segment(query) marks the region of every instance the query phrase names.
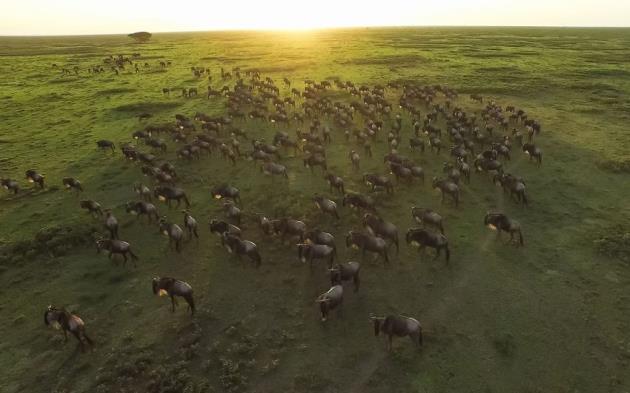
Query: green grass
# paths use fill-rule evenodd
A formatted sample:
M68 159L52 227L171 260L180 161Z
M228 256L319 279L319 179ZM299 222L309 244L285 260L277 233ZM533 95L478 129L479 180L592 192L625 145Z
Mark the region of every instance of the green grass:
M630 389L630 268L627 249L630 226L628 163L630 107L630 31L622 29L416 28L380 29L369 28L296 34L239 32L156 34L149 44L137 45L124 36L0 38L0 152L0 176L19 179L26 189L21 195L0 195L0 311L0 392L228 392L622 392ZM481 109L466 98L471 92L523 108L544 125L537 143L545 151L545 164L539 169L516 151L507 169L526 178L531 204L527 209L516 205L481 174L463 188L461 207L440 206L439 195L427 185L397 186L394 198L377 195L379 211L403 231L412 226L409 210L413 204L441 210L453 252L450 267L403 245L389 267L363 260L361 292L346 296L343 314L321 324L313 300L330 285L322 268L311 273L297 261L293 245L265 239L254 222L254 213L287 214L337 235L341 261L360 257L343 247L343 233L360 225L360 217L345 208L338 224L318 216L310 199L315 192L329 195L324 179L311 175L298 158L283 157L291 175L288 182L261 177L257 166L243 160L234 168L216 156L188 164L175 159L173 141L165 157L177 164L193 203L191 212L202 224L200 241L187 243L181 256L171 251L157 229L124 214L123 203L135 199L131 184L142 179L137 165L95 150L95 140L127 141L142 126L173 121L175 113L220 115L224 110L224 99L182 99L178 90L164 97L161 88L197 87L203 94L208 80L192 78L191 65L211 68L214 88L220 88L218 67L262 70L279 84L285 75L300 89L304 79L338 78L371 85L397 81L447 85L460 91L459 104L473 112ZM222 217L221 206L210 198L209 188L228 179L241 190L246 217L243 227L246 237L258 243L264 261L260 271L231 259L205 225L210 217ZM59 187L63 176L79 177L86 189L82 199L93 198L112 210L121 221L121 234L140 256L138 269L111 264L104 255L96 255L90 233L103 227L78 208L78 198ZM386 354L382 338L374 339L368 314L401 313L417 316L427 331L424 350L416 352L407 339L395 341L395 352ZM64 345L58 333L44 328L41 315L48 304L65 305L81 315L98 346L92 354L80 354L73 340ZM172 315L166 300L152 295L149 280L156 275L171 275L189 281L195 289L199 312L192 321L182 307ZM481 223L486 210L502 209L522 223L527 247L518 249L499 243ZM152 67L139 73L89 75L85 69L111 54L136 52ZM330 169L345 178L349 190L368 192L347 161L348 146L337 128L328 151ZM404 142L401 151L424 166L430 176L439 174L447 155L411 153ZM31 191L23 178L25 169L38 168L50 183L46 191ZM361 172L384 171L381 158L388 148L382 135L371 160L363 159ZM241 125L250 137L270 139L279 128L249 120ZM82 68L78 76L63 77L51 64ZM180 223L180 211L160 205L160 212ZM404 116L403 143L411 132L410 120ZM146 111L154 116L142 124L136 116ZM160 60L173 61L167 72L159 69ZM388 100L397 102L400 91L388 91ZM351 100L347 95L334 92L335 99Z

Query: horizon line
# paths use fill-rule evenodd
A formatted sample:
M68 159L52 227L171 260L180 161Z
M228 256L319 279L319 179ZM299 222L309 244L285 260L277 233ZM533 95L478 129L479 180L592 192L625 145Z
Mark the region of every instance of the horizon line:
M439 25L385 25L345 26L323 27L301 28L251 28L241 27L217 29L195 30L157 31L153 32L146 30L139 30L129 33L80 33L58 34L0 34L0 38L21 38L44 37L84 37L107 36L125 36L132 33L144 31L149 32L154 35L167 34L204 33L237 32L301 32L324 31L348 29L368 29L372 28L379 29L406 28L531 28L533 29L538 28L542 29L546 28L569 29L630 29L630 25L626 26L605 26L583 25Z

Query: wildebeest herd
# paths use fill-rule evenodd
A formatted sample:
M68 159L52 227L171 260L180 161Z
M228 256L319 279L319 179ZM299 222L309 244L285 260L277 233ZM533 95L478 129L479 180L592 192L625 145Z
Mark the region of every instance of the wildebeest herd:
M138 197L125 205L125 212L156 226L175 252L180 252L188 240L200 238L198 221L192 214L195 204L181 185L176 166L163 158L169 150L175 149L177 159L193 163L215 155L235 166L257 164L264 175L288 182L289 168L279 161L301 159L306 174L321 173L322 192L310 197L323 217L336 222L344 214L361 217L355 228L347 228L345 243L347 249L358 249L363 259L367 252L390 264L390 248L400 249L399 228L380 214L376 194L383 192L390 198L395 198L397 189L430 178L431 188L441 191L441 203L460 210L463 184L471 183L474 173L479 180L499 185L513 202L527 206L526 182L522 177L506 172L504 165L512 159L513 144L541 166L542 151L534 142L542 127L523 111L512 106L503 107L493 100L474 93L466 105L457 105L458 94L448 87L392 83L370 87L336 79L320 81L305 80L302 90L287 78L283 78L282 87L256 70L237 67L228 72L221 68L220 77L226 85L218 91L208 86L207 100L225 98L226 112L221 116L210 116L199 112L192 115L177 114L172 123L147 125L130 135L134 142L118 144L108 140L95 141L98 148L113 156L119 149L123 159L139 163L139 176L151 178L151 186L138 181L129 187ZM322 264L329 274L331 288L315 299L323 322L343 306L345 295L344 284L349 283L359 292L362 263L338 261L338 242L333 235L293 217L270 217L264 213L243 211L240 189L226 182L210 188L208 199L221 200L225 217L208 217L209 228L228 252L251 262L257 268L265 263L264 250L247 238L248 232L240 227L245 217L253 217L262 236L278 236L281 243L297 241L297 257L313 269ZM443 217L439 212L420 206L408 206L411 218L421 226L406 230L404 237L406 245L434 249L436 258L443 254L447 264L452 257ZM103 209L100 201L79 200L79 207L101 222L109 237L99 235L95 242L97 252L107 251L109 258L119 257L135 264L138 258L129 242L120 239L119 221L111 209ZM409 336L416 346L423 345L422 326L416 319L402 315L370 316L376 336L382 332L388 336L388 349L393 336ZM156 277L151 280L153 294L171 297L173 313L179 296L186 301L192 315L196 309L192 286L184 280L171 277ZM347 148L347 164L366 188L365 192L347 191L343 177L328 170L327 148L334 144ZM45 311L45 323L58 325L66 335L71 332L83 346L94 343L86 334L83 320L68 311L50 306ZM507 232L515 246L524 246L521 224L502 212L488 212L479 222L500 233ZM414 154L425 154L432 160L444 160L442 173L429 174L411 158L401 155L397 149L405 140ZM389 152L383 157L384 171L377 173L361 173L364 160L373 160L372 145L388 143ZM173 222L160 215L156 201L184 208L181 222ZM255 125L265 121L278 129L271 144L255 135ZM31 168L24 177L37 188L46 188L45 176ZM82 193L85 187L78 179L66 177L60 180L64 187ZM0 184L11 193L20 194L20 183L5 177ZM351 97L349 103L329 99L329 91L343 92ZM129 57L110 58L111 64L135 64ZM188 99L197 97L197 88L189 88L181 95ZM194 76L210 75L210 69L193 67ZM150 112L138 115L139 121L151 119ZM340 195L340 204L325 194ZM163 93L168 95L172 89L164 87ZM443 150L448 151L448 158L441 156ZM403 118L410 123L403 128Z

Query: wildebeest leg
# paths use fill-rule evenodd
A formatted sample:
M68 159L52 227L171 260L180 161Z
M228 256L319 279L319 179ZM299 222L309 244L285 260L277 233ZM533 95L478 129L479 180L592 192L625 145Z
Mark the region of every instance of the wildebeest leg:
M128 260L127 256L127 252L126 251L122 253L123 258L124 258L123 262L123 266L126 266L127 258Z
M441 248L439 247L434 248L436 249L436 254L434 258L434 260L438 258L440 255Z
M392 349L392 345L393 335L391 334L388 335L387 348L390 353Z
M176 301L174 296L172 295L171 294L172 308L172 312L175 312Z

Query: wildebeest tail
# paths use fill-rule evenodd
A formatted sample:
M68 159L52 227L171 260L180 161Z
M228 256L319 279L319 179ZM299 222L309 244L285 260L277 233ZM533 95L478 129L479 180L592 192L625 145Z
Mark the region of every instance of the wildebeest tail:
M194 300L192 294L189 294L185 296L184 297L188 304L191 311L191 315L194 315L195 311L195 305Z

